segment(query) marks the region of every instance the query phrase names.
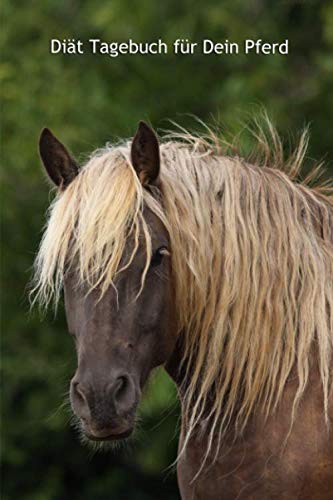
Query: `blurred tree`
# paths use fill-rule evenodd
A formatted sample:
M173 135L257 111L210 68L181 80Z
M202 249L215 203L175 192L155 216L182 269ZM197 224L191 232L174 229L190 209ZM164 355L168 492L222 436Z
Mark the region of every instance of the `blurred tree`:
M263 104L283 132L300 129L307 123L311 124L310 156L332 158L331 128L333 105L333 6L330 1L311 0L307 2L288 0L274 3L261 0L235 1L208 0L203 4L192 0L159 2L152 0L136 6L120 0L101 2L94 0L68 1L34 0L28 4L17 0L3 0L6 23L1 33L2 57L0 68L2 100L4 111L2 122L2 271L4 285L2 299L3 323L2 354L4 423L5 427L2 461L4 477L3 498L30 500L73 499L178 499L175 474L165 469L176 457L178 410L173 386L165 374L159 374L148 398L142 405L143 422L141 431L128 450L94 455L81 447L68 424L69 412L60 406L74 365L74 354L62 314L55 320L51 313L44 321L36 314L29 314L26 288L49 200L48 188L40 169L36 146L40 129L47 124L82 159L90 151L109 141L132 134L139 119L149 120L157 127L168 127L167 117L191 126L194 122L184 113L192 113L205 120L220 117L237 130L240 118L256 104ZM291 53L287 56L204 56L198 53L192 56L123 56L116 58L87 54L79 56L49 55L49 40L54 37L87 40L92 36L107 41L132 39L142 41L162 38L169 43L178 38L242 41L246 38L280 41L289 38Z

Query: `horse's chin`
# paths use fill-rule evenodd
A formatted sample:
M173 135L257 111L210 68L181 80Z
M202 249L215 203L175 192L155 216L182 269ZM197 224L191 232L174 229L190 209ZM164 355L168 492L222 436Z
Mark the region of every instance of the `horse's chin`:
M83 418L79 418L78 425L81 435L84 441L94 443L99 443L104 444L115 442L119 442L128 438L133 432L135 423L134 420L128 418L128 419L115 422L111 425L104 428L96 428L93 423Z
M133 431L133 427L131 427L124 431L118 432L113 432L109 434L101 436L93 434L84 430L83 431L84 435L89 441L98 442L111 442L116 441L123 440L127 438L131 435Z

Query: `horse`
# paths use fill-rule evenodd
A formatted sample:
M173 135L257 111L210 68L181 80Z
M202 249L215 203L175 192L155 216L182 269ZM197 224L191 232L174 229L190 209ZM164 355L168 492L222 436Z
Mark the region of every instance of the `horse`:
M147 379L155 368L162 365L178 387L182 417L176 470L182 499L214 500L219 499L333 499L333 441L329 428L332 411L333 295L333 191L323 183L315 182L316 169L302 182L299 176L306 152L307 139L304 133L295 152L285 160L281 141L269 123L272 141L257 133L257 142L264 154L246 157L232 151L217 133L196 134L185 131L161 139L147 123L141 121L133 139L95 151L82 167L48 128L42 131L39 142L40 159L57 190L35 262L34 299L44 306L58 302L63 290L68 329L76 344L77 369L70 383L70 402L83 434L89 441L109 442L128 438L135 428L137 408Z

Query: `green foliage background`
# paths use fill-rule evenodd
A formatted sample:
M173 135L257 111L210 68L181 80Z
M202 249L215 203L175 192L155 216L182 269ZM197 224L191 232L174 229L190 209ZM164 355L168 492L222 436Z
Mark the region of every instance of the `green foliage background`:
M309 0L283 0L276 2L261 0L208 0L204 2L171 0L138 2L82 0L30 0L3 0L4 22L1 32L2 54L0 72L3 109L2 126L2 275L3 279L2 306L3 438L2 461L4 481L2 499L39 500L64 499L126 499L145 500L178 498L175 472L166 469L176 457L178 416L174 387L163 372L158 373L141 408L142 425L133 441L125 450L93 455L81 446L69 424L69 410L61 405L76 361L61 309L56 320L51 313L42 320L37 313L29 314L26 288L49 202L48 187L39 165L36 145L41 128L47 124L76 154L85 154L108 141L132 135L139 119L146 119L156 127L167 127L166 117L187 125L190 121L184 113L192 113L205 120L220 117L237 130L239 117L258 104L264 105L284 136L311 123L310 157L332 159L333 77L333 5L331 1ZM116 59L105 56L65 56L49 54L49 40L54 37L86 40L92 36L107 41L133 39L141 42L160 37L169 42L182 37L195 41L205 38L243 42L245 38L279 41L290 38L290 56L201 56L122 56Z

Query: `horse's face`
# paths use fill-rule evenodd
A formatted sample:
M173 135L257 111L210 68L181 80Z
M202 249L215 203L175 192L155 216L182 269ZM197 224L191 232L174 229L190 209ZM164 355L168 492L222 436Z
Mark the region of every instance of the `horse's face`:
M85 286L77 287L78 279L74 270L69 269L64 279L65 303L69 330L75 339L78 363L77 369L70 386L70 398L73 411L80 420L84 433L90 438L96 440L112 440L129 436L134 426L135 416L142 389L151 370L167 361L175 346L175 333L174 316L172 308L173 298L169 242L167 232L161 222L149 209L145 208L145 219L149 227L152 240L152 257L143 288L140 292L142 274L146 261L144 244L140 245L130 265L117 275L112 286L101 296L100 290L89 291ZM48 175L60 189L65 189L78 173L78 166L66 149L46 128L40 138L40 153ZM132 144L131 159L140 181L145 184L158 183L159 167L159 146L155 134L148 126L141 122ZM126 255L131 254L134 242L129 239L123 256L126 263Z
M165 229L157 217L148 211L145 216L152 236L153 254L143 289L139 295L142 273L146 261L145 248L139 248L130 266L119 274L114 283L100 299L98 290L89 293L83 288L77 290L75 273L69 273L65 280L65 299L66 313L69 330L75 339L78 362L78 366L70 386L70 398L73 411L81 421L84 433L93 440L118 439L130 434L134 426L136 410L143 387L151 370L155 367L166 362L173 350L175 329L173 323L171 274L168 237Z

